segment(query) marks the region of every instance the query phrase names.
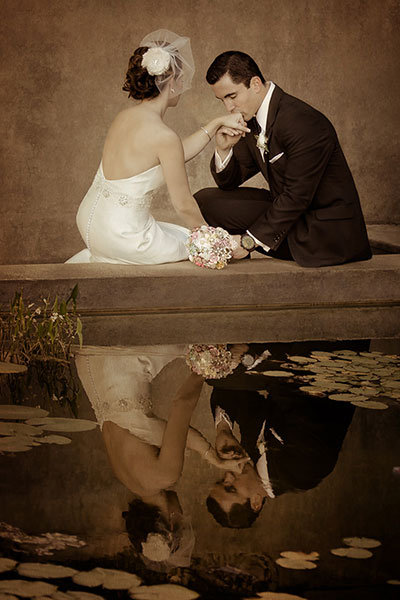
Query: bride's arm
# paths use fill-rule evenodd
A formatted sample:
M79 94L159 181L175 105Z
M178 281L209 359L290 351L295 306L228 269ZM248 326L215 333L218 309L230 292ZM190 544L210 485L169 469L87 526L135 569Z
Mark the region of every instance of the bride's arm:
M158 157L163 170L164 176L172 204L176 211L183 219L187 227L191 228L206 225L205 221L196 202L191 193L185 168L184 159L184 153L182 143L178 135L171 130L166 130L159 136L158 143Z
M189 161L202 151L221 127L226 128L224 132L228 135L235 136L239 133L243 134L250 131L246 126L240 114L236 113L234 114L228 114L214 119L186 138L182 142L184 152L185 162Z
M180 387L172 402L170 413L165 428L159 455L157 461L157 469L159 473L160 484L166 487L174 484L179 478L183 469L184 457L190 421L195 407L196 407L204 381L201 377L193 373L191 373Z

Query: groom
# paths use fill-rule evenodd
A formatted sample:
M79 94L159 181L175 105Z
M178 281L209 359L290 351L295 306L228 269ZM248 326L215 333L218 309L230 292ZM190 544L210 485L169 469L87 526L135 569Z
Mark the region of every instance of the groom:
M222 226L234 235L241 248L235 256L242 259L255 249L275 258L294 260L303 267L319 267L369 259L371 255L365 224L356 187L333 126L325 116L304 102L287 94L274 83L266 81L254 60L247 54L236 51L228 51L218 56L209 67L206 78L217 98L221 100L229 112L240 112L252 131L242 136L226 128L221 128L216 135L216 150L211 162L211 171L218 187L202 189L194 195L205 219L211 226ZM270 190L239 186L258 172L262 173L269 185Z

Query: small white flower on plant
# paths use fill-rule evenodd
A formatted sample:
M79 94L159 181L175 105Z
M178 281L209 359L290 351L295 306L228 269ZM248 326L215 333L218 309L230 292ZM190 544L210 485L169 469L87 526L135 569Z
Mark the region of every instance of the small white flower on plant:
M151 75L157 76L162 74L166 72L169 68L171 59L170 55L167 51L160 47L153 47L146 51L142 59L142 66L147 69L148 73Z
M257 141L256 143L257 147L265 151L266 152L268 152L268 146L267 148L268 142L268 137L266 137L264 132L260 132L260 134L259 135L255 135L255 137Z
M146 541L141 544L142 548L142 552L145 557L155 562L159 562L167 560L170 558L171 552L169 544L165 537L160 534L156 533L149 533L146 539Z

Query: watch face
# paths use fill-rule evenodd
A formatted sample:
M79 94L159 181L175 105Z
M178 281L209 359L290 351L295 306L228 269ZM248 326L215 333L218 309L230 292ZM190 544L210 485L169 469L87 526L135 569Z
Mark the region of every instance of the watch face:
M245 234L246 235L242 235L241 240L241 244L243 248L250 251L254 249L255 245L255 243L254 239L250 236Z

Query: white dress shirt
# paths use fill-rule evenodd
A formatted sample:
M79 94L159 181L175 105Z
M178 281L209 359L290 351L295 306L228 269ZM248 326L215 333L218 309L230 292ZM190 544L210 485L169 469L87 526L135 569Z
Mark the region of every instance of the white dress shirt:
M264 421L257 440L257 448L260 454L260 456L255 467L263 487L269 498L275 498L275 494L269 477L267 458L267 452L268 450L265 441L265 435L266 421ZM228 415L221 407L217 406L215 413L215 427L217 428L218 424L223 420L227 423L232 432L233 425ZM284 444L284 442L277 432L271 426L269 430L276 439L282 444Z
M265 130L267 121L270 102L275 87L274 83L270 81L268 91L255 116L262 132L265 136ZM226 158L222 161L216 149L215 152L215 162L216 172L218 173L225 169L233 154L233 150L232 147ZM246 233L254 239L258 246L261 246L267 253L270 249L270 247L264 244L248 231ZM260 153L263 161L265 161L264 154L264 150L260 147Z

